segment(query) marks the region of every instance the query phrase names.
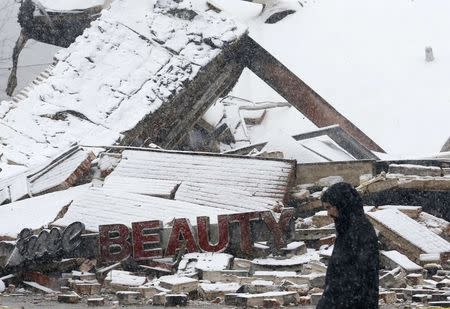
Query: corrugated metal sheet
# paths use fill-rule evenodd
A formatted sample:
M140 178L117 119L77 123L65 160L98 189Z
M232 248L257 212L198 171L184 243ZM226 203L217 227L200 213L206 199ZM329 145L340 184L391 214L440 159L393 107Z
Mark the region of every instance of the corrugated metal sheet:
M122 154L122 159L116 168L108 177L107 182L113 181L110 179L125 177L139 179L145 179L149 181L174 181L182 184L174 196L176 200L191 202L201 205L222 209L241 211L270 209L282 202L295 172L295 161L262 159L256 158L218 155L183 152L159 151L137 151L125 150Z
M161 220L166 224L176 218L188 218L194 226L195 225L197 216L210 216L212 222L217 222L217 214L232 213L232 211L202 206L186 202L178 201L139 194L129 193L122 191L110 190L102 188L92 188L84 194L73 201L64 217L54 222L54 225L61 226L66 226L76 221L83 222L87 230L92 231L98 231L98 225L121 223L130 226L132 222L152 220Z

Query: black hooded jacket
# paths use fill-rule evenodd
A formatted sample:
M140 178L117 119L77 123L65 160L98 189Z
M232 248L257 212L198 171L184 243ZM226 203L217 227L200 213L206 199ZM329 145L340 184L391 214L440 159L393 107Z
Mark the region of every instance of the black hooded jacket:
M379 261L378 240L374 228L364 214L362 200L358 193L349 183L337 183L329 188L322 196L322 202L327 202L339 209L339 215L335 222L337 234L333 252L327 270L323 295L317 306L318 309L360 309L378 308Z

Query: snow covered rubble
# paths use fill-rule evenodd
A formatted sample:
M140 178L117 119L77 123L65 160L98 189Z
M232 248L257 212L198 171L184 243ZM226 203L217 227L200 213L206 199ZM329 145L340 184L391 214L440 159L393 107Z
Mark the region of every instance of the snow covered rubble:
M332 251L335 233L332 221L317 206L313 216L299 215L311 204L317 204L322 191L334 183L344 179L339 176L331 176L310 184L297 185L291 188L289 201L298 203L296 209L299 214L295 222L295 231L287 246L276 254L270 254L270 242L255 242L254 247L262 257L244 257L227 253L187 253L146 262L127 259L117 263L109 264L94 257L72 257L62 260L40 261L32 268L21 273L3 273L0 279L7 284L2 296L24 295L33 291L48 294L50 298L63 303L112 304L117 302L122 305L143 304L182 306L199 301L237 306L258 306L275 307L281 305L314 305L318 300L322 291L327 263ZM376 207L365 206L366 213L378 230L381 243L380 303L399 306L418 306L425 303L443 306L447 304L450 293L450 265L448 261L450 249L450 222L424 212L420 206L385 205ZM379 191L382 183L395 181L398 187L412 179L423 182L439 183L439 191L443 188L442 184L450 181L441 167L440 177L436 175L437 168L406 164L392 164L390 171L397 173L400 169L404 174L384 173L370 179L365 174L358 189L364 195L373 190L375 184ZM102 163L103 174L115 175L119 162ZM89 188L74 187L74 199ZM15 212L15 203L25 203L28 199L5 206ZM58 191L41 196L45 198L66 191ZM2 250L7 251L7 243L2 243ZM423 176L427 169L433 176ZM40 230L37 225L29 227ZM132 158L129 154L123 158ZM125 171L122 165L121 174ZM20 209L26 209L25 204Z
M135 3L119 0L113 2L110 9L103 11L101 16L68 48L60 51L55 57L56 62L45 80L32 85L25 99L18 101L4 101L0 103L0 120L2 160L26 165L39 164L75 143L91 145L112 145L126 138L128 145L137 139L149 137L154 141L166 137L176 126L172 125L180 114L189 122L189 111L196 111L196 107L174 101L182 94L191 98L193 104L198 98L194 94L186 92L187 85L201 83L203 92L216 81L207 74L210 70L224 73L239 66L225 67L223 56L235 46L246 31L246 27L210 10L206 11L206 3L194 1L156 1L148 0ZM156 130L155 119L148 119L158 111L169 115L170 128L159 123L160 132ZM221 86L227 83L227 77L221 76ZM149 125L152 129L144 134Z

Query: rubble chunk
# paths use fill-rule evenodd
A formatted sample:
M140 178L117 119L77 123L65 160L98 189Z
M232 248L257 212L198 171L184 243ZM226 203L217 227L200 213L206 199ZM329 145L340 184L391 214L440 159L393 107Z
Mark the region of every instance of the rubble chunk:
M236 282L236 280L239 280L238 277L247 277L249 272L246 270L224 270L220 271L204 271L202 272L202 276L203 280L207 280L211 282Z
M381 299L387 304L392 304L396 303L397 299L397 296L395 292L391 291L383 291L379 293L379 299Z
M310 295L311 299L311 305L313 306L317 306L318 303L322 297L322 294L324 293L313 293Z
M440 253L450 251L450 243L429 230L404 214L397 210L388 209L372 212L368 212L367 215L374 225L386 239L391 246L403 252L412 260L418 263L420 255L424 253Z
M164 276L159 278L159 283L161 287L171 290L171 292L175 293L188 293L192 291L197 290L198 286L198 280L187 277L180 276L174 275L170 275L168 276Z
M232 268L234 270L245 270L249 271L251 267L251 261L246 259L239 258L235 258L233 259Z
M378 207L379 210L388 209L394 209L398 210L403 213L409 217L413 219L417 219L421 213L422 211L422 207L420 206L414 206L394 205L384 205Z
M422 272L423 268L410 260L408 257L395 250L388 251L380 250L380 260L381 264L389 268L393 268L400 267L408 273Z
M316 227L321 227L329 225L334 223L334 221L329 215L328 217L327 211L318 211L320 212L316 212L314 216L312 217L313 223Z
M310 228L308 229L296 229L294 239L298 241L307 241L318 240L336 233L336 230L333 228Z
M63 303L75 304L80 302L81 298L78 294L74 293L69 293L71 294L62 294L58 295L57 300L58 302Z
M92 307L97 306L101 306L105 305L105 299L103 298L88 298L87 301L87 305Z
M225 294L230 293L235 293L241 286L240 284L232 282L233 283L200 283L199 286L199 293L200 297L206 300L213 300L217 298L218 297L224 298Z
M406 280L408 284L413 286L422 285L423 283L423 275L421 274L409 274L406 276Z
M273 299L277 300L280 304L285 305L294 304L298 304L299 300L298 294L294 292L266 292L268 293L254 294L235 294L235 306L244 307L254 307L263 306L264 300L267 299Z
M188 300L188 299L187 295L183 294L167 294L165 297L165 305L166 307L173 306L187 306Z
M166 297L167 293L163 292L160 293L156 294L155 294L152 299L152 301L153 305L158 306L164 306L166 301Z
M390 164L389 166L388 173L393 174L413 175L416 176L423 176L440 177L442 174L442 170L440 167L432 166L415 165L409 164Z
M139 292L133 291L119 291L115 293L117 297L120 305L129 305L138 304L140 303L141 295Z
M119 270L111 270L108 274L105 280L105 284L111 289L115 291L126 290L131 287L135 286L139 286L143 285L146 281L146 277L136 276L130 272Z

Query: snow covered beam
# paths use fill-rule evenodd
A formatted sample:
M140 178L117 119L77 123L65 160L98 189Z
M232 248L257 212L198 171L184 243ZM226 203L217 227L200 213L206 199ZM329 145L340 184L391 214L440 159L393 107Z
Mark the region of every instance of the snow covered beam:
M243 52L242 58L248 68L275 90L316 125L320 127L330 126L336 124L346 131L360 143L370 150L384 153L384 150L352 123L335 109L312 89L266 50L251 38L247 36L245 48Z

